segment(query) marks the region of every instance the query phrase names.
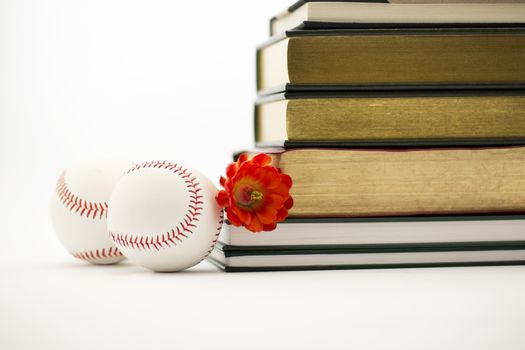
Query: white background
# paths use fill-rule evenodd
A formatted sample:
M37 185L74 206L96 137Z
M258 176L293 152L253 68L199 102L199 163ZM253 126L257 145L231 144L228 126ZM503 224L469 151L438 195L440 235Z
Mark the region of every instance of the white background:
M268 19L291 4L287 1L160 1L72 0L56 1L0 0L0 265L0 349L135 349L246 348L427 349L525 349L525 268L514 267L224 274L206 263L181 274L156 274L128 264L111 267L95 267L75 261L65 253L52 232L48 206L57 176L68 163L88 157L115 156L139 161L153 159L175 160L197 168L216 182L234 151L253 146L252 102L255 96L255 46L267 39Z

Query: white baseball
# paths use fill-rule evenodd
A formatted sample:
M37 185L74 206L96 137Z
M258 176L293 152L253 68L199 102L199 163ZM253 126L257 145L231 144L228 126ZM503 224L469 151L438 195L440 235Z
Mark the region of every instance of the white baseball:
M115 184L124 173L134 165L131 161L117 160L100 160L98 161L90 161L67 168L60 176L57 182L56 189L52 199L51 210L53 225L60 241L69 253L75 257L96 264L110 264L118 262L125 258L112 242L107 233L107 223L106 219L109 196Z
M108 223L109 234L114 243L131 262L158 272L170 272L182 270L195 265L204 259L212 250L216 242L223 222L222 211L215 201L217 190L210 180L198 172L178 164L165 161L149 161L135 166L122 177L116 185L109 200Z

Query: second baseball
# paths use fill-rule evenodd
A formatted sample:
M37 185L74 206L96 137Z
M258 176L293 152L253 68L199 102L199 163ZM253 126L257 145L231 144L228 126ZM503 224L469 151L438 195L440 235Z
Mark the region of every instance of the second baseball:
M173 162L161 161L152 161L138 164L129 170L119 181L114 188L108 204L108 214L107 218L108 232L113 242L126 257L132 262L155 271L168 272L183 270L197 264L207 256L215 244L222 225L222 211L215 202L216 188L206 177L194 170Z

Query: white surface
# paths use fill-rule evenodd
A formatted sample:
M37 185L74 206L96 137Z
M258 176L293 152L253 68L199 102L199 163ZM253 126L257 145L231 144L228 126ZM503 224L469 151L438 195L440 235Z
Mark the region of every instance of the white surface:
M210 180L194 169L188 168L181 164L163 161L149 161L138 164L127 172L116 184L109 201L107 221L107 229L112 241L130 262L160 272L173 272L183 270L194 266L203 260L213 248L221 229L223 221L222 210L214 199L218 191Z
M0 349L136 349L245 348L248 343L254 348L415 349L524 349L525 312L525 267L516 267L241 274L224 274L204 263L183 274L158 274L130 265L99 267L73 260L64 251L51 229L49 201L60 171L74 159L105 154L140 161L150 159L172 159L201 170L207 176L218 181L233 151L252 146L252 103L255 93L254 46L266 39L269 18L291 1L202 1L32 0L0 0L0 218Z
M11 267L2 270L2 290L0 328L0 348L5 349L109 349L116 348L137 349L403 349L523 349L525 270L520 267L455 268L226 274L205 263L185 272L174 274L159 274L131 265L97 267L73 261L64 256L57 255L45 260L10 262Z

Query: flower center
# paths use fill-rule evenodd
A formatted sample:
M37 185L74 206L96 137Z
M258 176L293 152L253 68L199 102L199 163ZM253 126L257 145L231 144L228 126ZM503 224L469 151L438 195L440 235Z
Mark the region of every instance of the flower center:
M251 208L256 207L260 203L264 196L262 192L256 190L251 186L247 184L242 184L236 188L234 192L237 203L239 205L246 208Z
M253 190L250 195L251 202L252 201L258 201L262 199L263 198L263 194L260 192Z

